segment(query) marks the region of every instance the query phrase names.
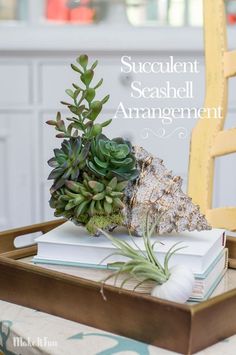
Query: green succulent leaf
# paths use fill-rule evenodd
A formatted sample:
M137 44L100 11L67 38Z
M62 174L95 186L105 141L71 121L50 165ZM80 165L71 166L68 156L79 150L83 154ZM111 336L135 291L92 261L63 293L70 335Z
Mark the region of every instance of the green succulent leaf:
M86 70L81 76L81 80L86 86L90 86L88 85L90 84L92 80L94 75L94 71L90 69L88 70Z
M106 201L104 203L104 207L105 213L109 215L110 214L112 213L112 208L111 204Z
M54 168L59 166L55 158L52 158L48 160L48 164L49 166Z
M66 92L72 99L74 96L74 94L72 90L70 89L66 89L65 93Z
M112 121L112 119L110 119L106 121L102 123L101 124L101 125L103 128L109 125Z
M57 112L56 121L60 121L61 119L61 113L59 112Z
M128 181L121 181L123 182L119 182L116 187L116 190L120 192L124 190L127 186L128 185Z
M103 103L101 104L104 104L109 100L110 96L111 95L108 95L104 97L101 102Z
M71 63L71 68L75 71L81 74L83 73L76 65L72 64Z
M106 202L110 204L114 203L113 202L113 198L109 196L105 196Z
M87 205L89 204L89 201L84 201L76 207L75 212L76 217L78 217L82 214L85 213Z
M99 79L101 80L98 82L94 88L95 90L99 88L102 84L103 83L103 79Z
M84 68L82 69L86 69L86 68L88 64L88 56L86 54L82 54L84 55L80 55L77 59L76 57L76 61Z
M97 67L98 63L97 59L92 65L91 68L93 70Z
M100 124L94 124L91 129L90 133L90 137L93 137L101 134L102 130L102 125Z
M92 102L96 94L96 92L94 88L90 88L86 90L85 94L85 98L89 103Z
M95 163L100 167L106 169L107 169L107 166L108 168L109 163L105 161L101 161L100 159L95 156L94 159Z
M107 186L111 188L113 190L117 189L118 184L117 183L117 178L115 177L113 178L112 178L110 182L109 182Z
M91 112L88 116L89 119L93 121L95 120L101 111L102 109L102 102L98 101L93 101L90 106Z
M50 120L46 121L47 124L52 126L56 126L57 124L57 122L52 120Z

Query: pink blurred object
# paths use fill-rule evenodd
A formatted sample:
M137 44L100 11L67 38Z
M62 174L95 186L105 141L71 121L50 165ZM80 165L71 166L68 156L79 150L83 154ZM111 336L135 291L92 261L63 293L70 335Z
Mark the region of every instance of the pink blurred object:
M69 18L70 22L77 23L89 24L94 22L95 14L96 13L95 10L89 7L90 0L81 0L80 2L80 6L75 8L71 9L70 10Z
M68 21L69 19L70 10L68 9L67 4L67 0L47 0L46 7L46 18L51 21Z
M236 23L236 14L228 14L227 17L228 22L231 26L232 25Z

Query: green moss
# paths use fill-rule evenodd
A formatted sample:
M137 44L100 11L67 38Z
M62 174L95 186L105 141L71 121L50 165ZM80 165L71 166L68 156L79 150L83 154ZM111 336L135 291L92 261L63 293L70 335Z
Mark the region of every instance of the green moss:
M109 225L123 225L124 219L123 215L119 213L117 214L112 214L107 216L103 215L96 215L90 218L89 222L86 225L86 227L89 233L93 235L95 234L98 228L102 229L106 229Z

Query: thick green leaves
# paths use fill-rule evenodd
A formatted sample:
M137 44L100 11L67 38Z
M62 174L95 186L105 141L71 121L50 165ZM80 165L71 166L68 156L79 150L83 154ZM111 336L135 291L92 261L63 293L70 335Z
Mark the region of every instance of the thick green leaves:
M74 92L70 89L66 89L66 91L65 91L67 94L68 95L72 98L74 98Z
M84 68L82 69L86 69L86 68L88 64L88 56L86 54L82 54L84 55L80 55L77 59L76 57L76 61Z
M118 184L116 177L109 180L105 179L102 179L98 181L91 177L86 173L84 173L81 182L69 180L64 181L65 188L58 190L52 191L53 198L52 196L53 205L61 216L70 214L75 216L80 219L82 215L87 220L88 218L97 214L100 215L109 215L115 213L125 207L122 202L123 192L117 191Z
M72 64L71 63L71 68L75 71L81 74L83 73L76 65Z
M98 193L104 190L104 184L100 183L102 182L94 181L89 181L88 184L91 189L96 193Z
M93 173L99 176L106 176L110 177L115 176L121 181L126 179L126 181L135 179L139 173L137 169L135 169L135 158L131 151L129 143L120 138L109 140L105 135L99 135L92 141L91 150L92 155L88 156L87 165Z
M103 79L100 80L94 87L90 87L92 81L94 76L94 71L99 61L95 61L89 69L88 65L88 57L85 53L76 58L77 65L72 63L71 67L79 76L81 83L78 84L72 83L72 89L67 89L66 92L73 102L69 103L64 101L60 102L67 107L77 117L69 118L71 117L65 118L71 122L67 127L62 119L59 112L55 121L51 120L47 121L48 124L55 127L59 132L56 136L58 138L65 138L78 137L81 131L85 139L90 139L102 133L103 128L110 124L111 120L108 120L95 125L89 125L89 121L95 121L101 112L104 104L108 101L109 95L105 96L101 101L98 100L94 101L96 94L96 90L102 85Z
M133 157L131 144L121 138L111 140L102 134L102 130L111 123L111 119L98 123L94 122L99 116L105 103L109 100L109 94L102 98L97 99L97 89L103 84L103 79L93 84L94 71L98 63L97 60L90 66L87 55L80 55L71 67L79 79L79 83L73 83L71 88L66 90L71 102L61 101L70 111L72 117L66 117L68 124L62 118L59 111L55 120L49 120L47 123L55 128L58 132L56 136L64 139L60 149L55 149L53 157L48 162L52 169L48 179L54 180L51 190L52 197L49 204L55 209L55 215L75 220L80 223L87 223L92 216L114 215L124 207L123 200L124 189L136 173L134 155Z
M85 98L90 104L94 98L96 94L96 93L95 89L91 88L90 88L86 90L85 93Z
M102 131L102 127L101 124L94 124L91 129L89 133L90 138L91 137L94 137L100 135Z
M92 80L94 75L94 71L90 69L88 70L86 70L81 76L81 80L86 86L90 86L88 85L90 84Z
M65 184L66 180L75 180L79 177L81 168L82 170L86 163L86 159L89 152L90 144L91 143L87 143L83 146L81 138L77 137L78 138L72 138L69 140L65 140L62 142L61 149L54 149L54 157L49 160L48 163L51 167L54 167L48 178L55 180L52 190L53 192L60 188ZM75 182L71 181L71 183L76 184Z

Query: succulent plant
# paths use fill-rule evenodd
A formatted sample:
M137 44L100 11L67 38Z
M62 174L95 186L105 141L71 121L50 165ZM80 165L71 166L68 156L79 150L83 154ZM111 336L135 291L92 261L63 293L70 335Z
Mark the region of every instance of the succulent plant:
M60 149L54 149L54 157L47 162L53 169L47 179L54 180L51 190L50 206L55 209L55 216L62 216L75 222L86 225L90 233L96 233L95 223L102 227L113 225L122 224L123 216L121 212L123 208L124 190L130 180L135 179L138 175L135 158L132 152L131 144L121 138L109 139L102 134L103 128L110 124L112 120L110 119L100 123L95 122L102 110L103 106L109 99L109 94L99 101L96 97L97 89L103 84L103 78L93 86L94 70L98 64L96 60L90 67L87 55L80 55L76 60L77 64L71 64L72 69L80 76L80 84L72 84L72 88L66 90L67 95L71 98L72 102L60 102L67 106L73 117L67 117L68 125L58 112L55 120L48 120L47 124L54 126L57 132L56 137L64 139Z
M85 162L91 145L87 142L84 146L80 137L75 138L71 138L68 140L64 140L61 145L61 149L54 149L54 157L48 161L49 166L54 168L47 179L53 179L54 183L51 189L52 193L63 186L66 180L70 179L73 180L77 180L80 174L81 169L85 168Z
M117 214L124 206L122 201L124 188L128 185L126 181L118 182L116 177L109 180L105 179L98 181L93 179L86 173L84 173L82 182L67 180L64 187L53 192L50 201L50 206L55 209L55 216L60 217L62 216L68 219L72 219L79 223L87 223L91 217L96 215L103 216L107 216L113 214Z
M135 168L136 162L134 155L132 153L132 147L130 142L126 141L122 138L117 138L110 140L105 135L101 134L93 139L91 143L91 151L87 159L87 165L90 171L94 174L99 177L111 177L116 176L118 180L132 180L138 177L139 171Z
M124 207L122 200L123 195L123 191L127 185L127 181L118 182L116 177L112 178L111 180L103 179L99 181L92 179L87 173L83 173L83 182L67 181L65 184L66 187L65 192L65 197L68 201L67 205L65 206L65 210L68 211L72 209L74 210L74 215L77 219L82 215L87 215L90 217L96 215L109 215Z
M102 110L103 106L109 99L109 94L100 100L95 99L96 95L96 90L103 84L103 78L94 86L92 86L92 82L94 75L94 70L99 62L95 61L88 69L88 55L81 55L76 60L77 64L71 64L72 69L79 74L81 83L79 85L72 83L73 88L65 90L67 94L72 100L72 102L61 101L62 104L67 106L73 116L65 119L71 123L66 127L65 121L61 119L61 114L58 112L56 119L47 121L47 124L54 126L59 133L55 136L58 138L65 138L78 137L80 131L84 140L89 140L93 137L101 133L103 128L110 124L112 120L110 119L100 123L94 123L98 116Z

